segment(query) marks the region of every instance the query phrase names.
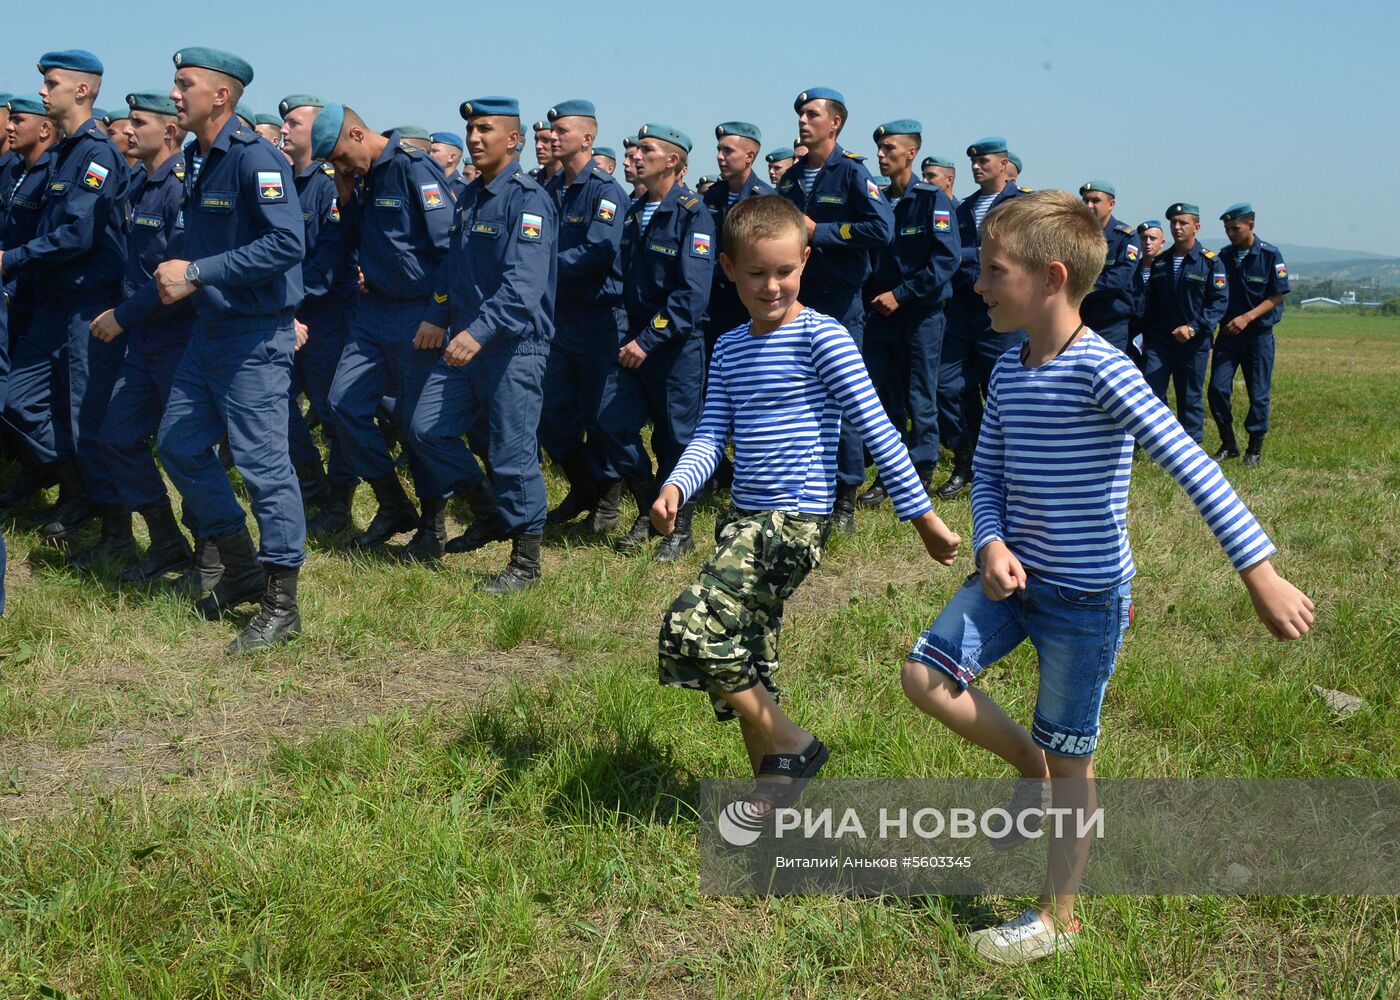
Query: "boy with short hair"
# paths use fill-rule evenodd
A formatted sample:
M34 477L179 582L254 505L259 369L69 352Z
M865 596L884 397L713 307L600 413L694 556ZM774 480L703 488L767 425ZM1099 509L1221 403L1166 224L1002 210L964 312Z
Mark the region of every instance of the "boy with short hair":
M657 532L670 534L679 511L710 478L732 434L734 446L733 508L717 523L717 547L695 582L676 599L665 617L659 643L660 683L708 691L718 720L738 718L756 781L755 791L740 804L757 816L792 801L828 758L827 747L782 713L775 678L783 603L818 564L831 527L838 444L843 417L851 420L874 457L900 519L912 520L932 558L948 566L955 558L961 539L935 515L898 434L881 408L852 337L837 321L803 305L797 298L810 247L802 213L784 197L768 195L738 201L726 218L721 262L751 320L723 334L716 342L702 416L695 433L650 511Z
M1295 639L1310 630L1313 602L1275 572L1268 558L1276 549L1214 464L1155 395L1132 363L1080 321L1079 304L1091 288L1107 251L1101 223L1067 192L1048 191L999 205L983 223L979 292L986 300L994 330L1028 330L1027 344L1001 355L994 369L975 462L972 508L978 573L971 576L914 645L903 668L903 688L913 703L960 735L1012 763L1022 774L1009 810L1031 830L1049 799L1048 777L1055 779L1054 805L1094 811L1093 764L1103 694L1131 614L1129 581L1134 572L1125 524L1133 438L1185 488L1240 573L1260 619L1278 639ZM970 942L979 955L998 962L1028 961L1074 947L1080 925L1073 915L1075 895L1090 845L1088 839L1049 840L1049 870L1039 906L998 927L973 932ZM1028 637L1039 656L1039 692L1030 733L971 682ZM1025 837L1018 833L995 846L1010 847Z

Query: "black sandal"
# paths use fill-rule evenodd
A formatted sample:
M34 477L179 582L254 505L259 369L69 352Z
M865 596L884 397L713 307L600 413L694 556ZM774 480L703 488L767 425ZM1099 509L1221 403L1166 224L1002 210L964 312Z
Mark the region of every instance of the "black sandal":
M761 761L754 791L745 797L749 800L768 803L773 809L789 807L797 800L805 786L817 773L829 758L829 750L821 741L814 738L807 748L799 753L772 754L764 756ZM790 777L792 782L763 781L765 775Z

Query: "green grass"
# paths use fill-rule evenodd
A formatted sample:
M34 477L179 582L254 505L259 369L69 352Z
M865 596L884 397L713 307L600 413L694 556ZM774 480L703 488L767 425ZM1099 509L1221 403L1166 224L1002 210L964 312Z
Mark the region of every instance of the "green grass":
M695 799L700 778L745 773L736 729L713 725L705 698L655 685L655 637L661 614L709 549L664 568L553 532L546 540L546 582L531 593L491 599L472 585L504 560L504 545L423 570L316 549L303 575L304 638L260 659L223 656L233 625L203 623L178 601L70 573L30 534L10 530L10 609L0 628L0 996L171 997L1285 997L1388 998L1400 992L1400 904L1395 897L1100 897L1084 899L1085 946L1061 962L1005 971L975 963L961 942L970 923L1018 912L1025 899L722 898L698 895ZM1253 618L1246 595L1187 498L1160 470L1139 462L1131 501L1138 615L1108 693L1096 769L1105 776L1396 776L1400 768L1400 586L1400 326L1392 320L1290 315L1280 331L1273 424L1263 468L1226 471L1282 549L1275 564L1318 601L1316 632L1299 644L1276 644ZM824 565L791 602L782 644L789 710L833 747L826 777L1004 775L1007 770L909 708L897 685L902 654L971 567L937 568L887 510L862 518L858 537L834 541ZM1023 720L1035 699L1034 659L1023 649L986 674L986 689ZM1362 695L1369 707L1339 723L1309 690L1314 683ZM968 538L965 501L939 509ZM697 538L709 540L714 507L698 516Z

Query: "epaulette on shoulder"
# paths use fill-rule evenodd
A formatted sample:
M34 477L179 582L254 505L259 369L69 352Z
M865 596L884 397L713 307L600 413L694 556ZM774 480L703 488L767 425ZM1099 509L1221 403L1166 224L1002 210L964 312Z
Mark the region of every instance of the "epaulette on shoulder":
M257 142L260 137L251 129L236 128L232 133L230 137L234 140L246 144L252 144Z
M537 180L524 170L520 170L513 174L511 180L528 189L534 188L544 190L544 186L540 184Z
M1204 256L1208 259L1213 259L1217 256L1216 252L1209 250L1204 250L1203 252Z
M424 156L423 151L405 141L401 140L399 144L399 148L406 152L411 156L416 157Z
M866 157L854 151L844 151L844 155L846 158L861 162L865 161Z
M1259 240L1260 250L1275 253L1279 252L1276 246L1265 241Z
M942 189L938 187L921 181L916 181L913 186L914 190L936 192Z
M1028 187L1023 187L1018 185L1018 189L1021 193L1026 194L1030 194L1035 192L1035 189Z
M700 198L693 196L682 196L677 200L683 207L689 210L693 210L696 206L700 204Z
M176 163L172 169L173 174L180 180L183 181L186 175L183 163Z
M1133 235L1134 231L1131 227L1120 222L1117 227L1118 232L1125 235Z
M335 174L334 168L328 162L322 162L321 167L322 171L328 176L334 178Z

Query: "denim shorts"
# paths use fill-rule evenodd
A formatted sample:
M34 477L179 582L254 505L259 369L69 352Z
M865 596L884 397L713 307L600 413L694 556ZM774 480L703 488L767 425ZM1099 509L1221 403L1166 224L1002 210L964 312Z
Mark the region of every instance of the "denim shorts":
M983 669L1012 651L1028 637L1038 654L1039 684L1031 734L1035 743L1048 752L1070 757L1086 757L1095 751L1099 734L1099 721L1104 692L1131 618L1131 596L1128 582L1102 591L1084 591L1052 584L1028 573L1026 589L998 602L984 594L978 574L972 574L914 645L908 658L947 675L964 691Z

